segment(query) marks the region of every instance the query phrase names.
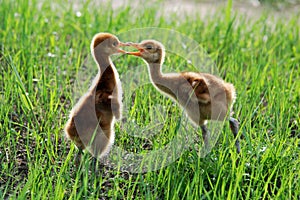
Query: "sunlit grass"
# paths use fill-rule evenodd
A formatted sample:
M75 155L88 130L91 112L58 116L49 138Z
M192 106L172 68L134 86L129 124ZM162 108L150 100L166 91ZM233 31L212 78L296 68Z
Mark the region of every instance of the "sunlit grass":
M110 5L88 2L84 4L72 5L70 3L29 1L1 1L0 14L0 146L0 198L21 199L102 199L250 199L296 199L300 197L299 118L300 87L299 83L300 71L299 13L292 14L288 19L272 18L267 14L258 19L249 19L229 12L226 8L205 20L198 18L184 18L164 17L154 14L160 8L159 4L151 7L135 9L128 7L113 10ZM219 75L236 86L238 96L234 107L235 115L240 121L242 154L238 156L235 152L233 136L226 125L214 149L204 158L200 158L197 148L190 147L173 163L161 169L144 173L131 173L117 169L99 166L95 172L92 159L89 154L84 155L80 169L76 169L73 162L76 149L73 143L64 140L63 128L73 104L75 104L74 87L77 75L88 58L90 41L96 32L110 32L118 35L134 28L156 27L173 29L195 40L204 47L219 70ZM133 94L125 94L128 112L126 122L116 124L116 145L129 151L146 153L149 149L159 149L170 142L176 135L178 116L182 114L178 106L155 90L152 85L148 84L137 88ZM168 53L163 72L193 70L198 69L186 63L184 59ZM132 136L140 130L134 124L141 126L153 124L153 120L165 120L160 133L145 139ZM121 78L136 66L146 67L142 61L132 57L123 56L115 60ZM160 105L164 115L160 115L156 105ZM193 133L193 139L201 137L200 133ZM148 78L147 74L143 74L144 79ZM235 164L239 157L239 165Z

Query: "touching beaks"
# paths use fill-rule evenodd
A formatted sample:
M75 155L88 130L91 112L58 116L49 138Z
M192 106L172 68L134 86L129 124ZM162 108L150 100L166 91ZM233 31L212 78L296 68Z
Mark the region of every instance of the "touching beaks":
M138 43L129 43L128 42L129 46L131 46L139 50L140 51L144 50L143 49L143 47L142 49Z
M126 54L137 56L141 56L141 52L140 51L138 52L126 52Z
M119 53L123 53L123 54L127 53L127 52L121 49L118 49L117 52Z
M118 47L130 46L130 44L128 43L119 42ZM123 53L123 54L127 53L127 52L121 49L118 49L118 53Z
M138 52L126 52L126 54L137 56L141 56L143 54L140 54L144 51L143 48L140 47L138 43L134 43L130 42L128 43L130 47L131 46L139 50Z
M127 43L120 42L118 45L118 47L129 46L131 46L139 50L138 52L127 52L121 49L118 49L119 54L120 53L132 55L137 56L141 56L142 51L143 53L143 48L140 47L138 43L126 42Z
M118 46L130 46L130 43L126 42L128 43L119 42Z

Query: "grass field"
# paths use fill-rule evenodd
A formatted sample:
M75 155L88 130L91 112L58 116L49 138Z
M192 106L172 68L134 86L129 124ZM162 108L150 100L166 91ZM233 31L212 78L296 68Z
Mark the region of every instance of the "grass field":
M254 19L230 12L231 6L230 2L216 13L203 19L199 17L176 17L176 14L166 15L156 15L157 9L163 11L159 1L135 8L128 6L114 9L108 4L94 3L90 1L78 4L56 1L18 0L14 2L6 0L0 0L0 134L0 199L247 199L300 199L300 134L299 130L300 74L300 20L300 13L292 13L288 16L280 17L267 12ZM132 28L154 27L172 29L177 31L197 42L206 50L219 72L219 76L236 86L238 96L234 107L235 115L239 120L242 151L240 155L236 154L232 135L227 125L223 128L222 133L212 151L202 159L199 155L198 149L193 145L181 153L180 157L166 167L153 171L137 173L101 165L93 166L91 156L86 153L78 170L74 164L74 157L77 151L74 144L64 139L63 128L67 120L69 112L76 101L74 97L74 85L77 76L90 54L89 45L94 34L98 32L109 32L123 37ZM155 90L149 83L135 89L134 95L127 96L127 118L116 124L116 135L115 146L121 147L130 152L144 153L164 147L176 136L177 119L181 112L178 106ZM167 55L164 72L195 70L192 65L187 64L185 59L175 55ZM122 79L136 65L144 65L142 61L134 57L122 56L114 62ZM147 138L133 137L133 132L138 132L134 124L141 126L152 125L154 119L163 122L160 133ZM169 113L166 117L157 115L156 105L160 105L165 113ZM202 134L191 132L194 138ZM91 61L92 68L96 69L96 65ZM140 76L148 79L147 73ZM239 165L234 164L239 158Z

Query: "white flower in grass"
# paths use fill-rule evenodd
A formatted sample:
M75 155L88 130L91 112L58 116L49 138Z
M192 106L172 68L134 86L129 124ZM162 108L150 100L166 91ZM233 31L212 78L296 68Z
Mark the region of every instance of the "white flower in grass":
M83 14L79 11L77 11L76 14L77 17L81 17L82 15Z
M258 151L262 152L266 152L265 151L267 147L263 147Z
M14 17L17 18L21 16L19 13L14 13Z
M268 38L267 34L266 36L265 34L263 37L263 42L267 42Z
M51 53L50 51L47 55L47 56L52 58L55 57L56 57L56 55Z

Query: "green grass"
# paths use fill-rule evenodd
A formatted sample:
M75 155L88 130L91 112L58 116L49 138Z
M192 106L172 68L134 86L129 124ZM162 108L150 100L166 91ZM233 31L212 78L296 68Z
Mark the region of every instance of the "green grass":
M0 101L0 199L164 199L300 199L300 161L299 134L300 70L299 13L291 13L289 18L272 18L270 13L265 13L258 19L248 19L230 12L225 8L213 16L205 19L187 17L180 19L174 16L156 16L156 9L161 9L159 5L136 9L125 7L114 10L108 5L98 4L88 1L76 8L75 4L56 1L47 2L19 0L15 2L0 0ZM77 76L90 53L89 46L93 35L98 32L110 32L123 37L127 30L145 27L156 27L173 29L193 39L204 47L217 67L221 77L235 85L237 89L237 100L234 106L235 115L240 121L242 154L238 156L235 152L233 137L228 127L224 127L223 132L212 151L204 158L199 157L199 151L193 145L171 164L158 170L141 173L133 173L116 168L100 166L95 171L89 154L85 154L80 169L76 169L73 161L77 151L74 144L64 139L63 128L73 104L77 103L74 97L74 85ZM181 111L170 99L159 94L151 85L147 84L136 89L133 95L125 96L128 109L127 122L116 124L116 136L115 147L121 147L130 152L145 153L150 150L164 148L176 135L178 121ZM163 71L176 71L195 70L194 66L187 64L183 58L169 53ZM123 56L115 61L121 78L138 65L144 65L142 61L132 57ZM160 133L147 138L134 137L144 125L151 125L157 119L164 122ZM156 105L160 105L167 116L159 116ZM147 73L142 73L141 77L148 80ZM77 9L82 13L80 17L75 16ZM200 136L195 133L190 132L194 139ZM239 165L235 165L239 156Z

